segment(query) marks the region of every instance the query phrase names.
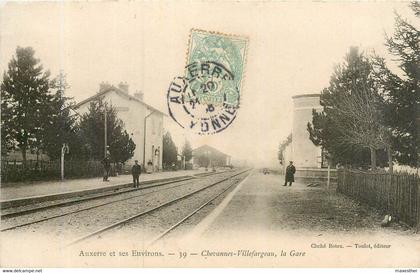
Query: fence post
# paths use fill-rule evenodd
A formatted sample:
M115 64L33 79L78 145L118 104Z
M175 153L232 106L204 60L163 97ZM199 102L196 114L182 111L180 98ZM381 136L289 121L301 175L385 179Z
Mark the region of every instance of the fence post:
M417 228L416 232L419 232L420 230L420 182L419 184L420 180L419 179L415 179L416 187L415 186L416 192L416 204L415 208L417 213L416 214L416 220Z
M62 149L61 156L61 165L60 163L61 167L61 173L60 171L61 175L61 180L64 181L64 154Z
M337 190L342 193L352 198L376 207L382 210L385 210L387 214L390 214L414 228L418 233L420 230L420 180L418 174L398 173L392 173L365 172L361 171L344 169L338 176L338 185Z
M328 164L327 180L327 189L329 189L330 185L330 164Z
M387 182L386 180L387 185L387 189L388 189L386 198L388 199L386 201L387 205L387 212L388 210L391 214L390 207L391 209L391 201L390 201L392 185L392 173L389 173L387 176Z

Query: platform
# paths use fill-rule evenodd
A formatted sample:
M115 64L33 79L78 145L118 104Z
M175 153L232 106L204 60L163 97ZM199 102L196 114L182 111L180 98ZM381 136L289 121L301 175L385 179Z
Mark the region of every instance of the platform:
M174 239L176 243L201 255L201 261L204 266L236 267L241 266L263 267L269 265L275 267L338 267L342 266L353 267L383 266L388 267L411 267L419 262L418 249L420 237L411 230L402 228L396 223L386 228L380 226L384 215L335 191L321 186L308 186L306 182L299 179L291 186L283 186L284 176L272 174L265 175L255 170L207 214L198 224L191 228L191 232ZM359 247L355 244L372 246L367 248ZM381 245L390 245L390 248L381 248ZM404 255L400 255L401 249L405 250Z
M195 228L192 234L199 237L211 237L216 234L223 239L237 237L239 233L250 234L260 234L278 236L287 234L314 236L329 234L340 232L347 234L355 233L359 234L364 233L370 234L383 231L380 225L383 215L365 205L359 203L344 195L336 192L334 188L327 189L319 183L308 184L298 177L291 187L283 185L284 177L280 175L269 174L265 175L255 170L243 181L205 218Z
M132 185L132 175L122 175L115 177L110 177L109 181L106 182L102 181L102 177L80 179L76 179L60 181L26 182L2 184L0 190L0 203L2 208L7 207L12 203L17 204L21 201L23 202L28 199L37 200L49 200L50 197L69 197L86 194L95 193L117 189L117 188L128 187ZM140 184L155 182L176 178L182 179L194 175L205 173L205 170L183 170L181 171L177 171L161 172L149 174L145 173L140 176Z

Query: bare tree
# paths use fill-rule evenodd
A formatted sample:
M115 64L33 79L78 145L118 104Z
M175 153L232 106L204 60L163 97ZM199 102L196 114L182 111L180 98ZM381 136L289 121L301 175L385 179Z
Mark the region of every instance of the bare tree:
M380 149L386 150L388 155L388 162L390 173L393 169L391 137L390 129L386 126L383 120L384 115L382 109L382 99L378 94L374 88L358 83L358 90L355 86L351 93L347 93L340 97L340 101L337 104L336 112L338 116L337 129L341 130L340 141L349 145L362 146L370 149L371 153L371 161L372 169L376 169L376 151Z
M386 150L388 154L388 163L391 173L393 160L391 128L386 125L384 118L384 108L385 110L384 98L379 94L380 86L376 77L371 59L367 57L356 48L352 47L341 65L338 65L330 80L330 85L324 89L321 95L321 104L324 108L323 113L318 113L314 112L313 127L309 123L308 128L311 140L317 145L322 145L329 152L335 156L345 153L355 154L360 148L369 149L372 170L376 168L377 162L376 154L378 150Z

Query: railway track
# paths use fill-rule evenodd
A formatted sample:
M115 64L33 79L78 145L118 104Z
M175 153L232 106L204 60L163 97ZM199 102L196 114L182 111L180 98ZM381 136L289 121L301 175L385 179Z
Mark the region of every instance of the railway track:
M56 201L42 202L45 203L54 203L33 208L23 209L19 209L19 207L26 207L24 206L19 206L12 208L5 209L6 212L2 211L0 216L2 220L11 218L22 215L28 214L47 209L58 207L62 207L82 202L103 198L113 196L115 196L139 190L142 190L175 183L194 179L224 173L228 171L221 171L223 172L212 173L208 173L196 175L192 175L186 178L172 179L167 181L161 182L141 184L140 188L136 189L115 190L111 192L106 192L102 194L91 194L87 196L84 196L72 198L68 198L67 200L55 202Z
M149 247L153 245L164 238L169 234L176 230L176 229L188 220L198 213L203 209L232 188L239 183L235 181L235 182L232 183L226 188L217 194L213 196L207 200L189 214L163 232L158 235L147 243L145 245Z
M179 202L187 198L197 194L206 190L229 180L235 177L250 171L248 168L247 170L241 171L228 177L222 179L216 182L206 186L200 188L182 196L158 205L145 211L141 212L97 230L76 239L69 243L67 246L69 246L77 244L108 231L112 230L127 224L135 219L148 215L158 210ZM181 220L151 241L149 244L153 244L168 234L184 222L190 218L202 209L231 188L239 182L235 181L222 191L205 202L186 217Z
M86 197L78 198L74 200L65 201L35 208L2 214L2 220L41 211L60 207L64 207L72 205L79 203L98 199L120 195L137 191L142 190L153 188L158 188L162 186L174 184L180 182L193 180L187 183L177 184L170 187L136 195L107 202L101 204L95 205L61 214L42 218L37 220L27 222L11 226L1 228L0 231L1 232L7 231L43 222L50 220L85 211L93 209L115 203L152 194L162 190L175 188L189 184L194 183L195 179L226 173L228 171L223 171L225 172L211 173L203 175L193 176L187 178L171 180L170 181L147 184L142 187L138 189L132 189L109 193L103 194L96 196L90 196Z

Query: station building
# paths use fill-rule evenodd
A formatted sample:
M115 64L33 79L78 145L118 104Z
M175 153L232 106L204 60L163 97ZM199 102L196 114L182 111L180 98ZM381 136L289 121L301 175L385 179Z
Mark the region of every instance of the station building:
M194 166L204 167L208 167L212 166L217 167L221 167L226 166L231 164L231 156L228 155L208 145L203 145L193 150L192 155L193 153L192 161Z
M312 112L314 108L316 112L324 110L320 104L320 94L307 94L301 95L293 96L293 122L292 133L291 154L293 158L294 164L297 168L321 168L323 164L322 159L322 152L321 147L318 147L313 144L309 137L309 133L307 129L307 124L312 122Z
M323 111L323 107L320 104L320 94L306 94L302 95L297 95L292 97L293 103L293 115L292 136L292 140L290 144L286 146L283 152L283 168L285 169L291 160L292 160L297 170L296 176L311 181L319 181L324 180L327 176L327 171L328 163L323 152L321 147L313 144L309 137L309 133L307 129L308 123L312 123L312 114L313 110L319 112ZM331 170L334 174L335 174L335 170Z
M152 162L152 170L157 171L162 170L163 122L164 113L149 105L143 101L143 95L140 91L129 95L128 84L124 83L120 83L117 87L105 83L101 83L98 93L78 103L74 108L77 113L81 115L88 112L90 102L100 99L112 106L116 109L118 118L124 122L125 128L136 145L133 157L125 163L130 164L134 164L134 160L138 160L140 164L146 166L148 162Z

